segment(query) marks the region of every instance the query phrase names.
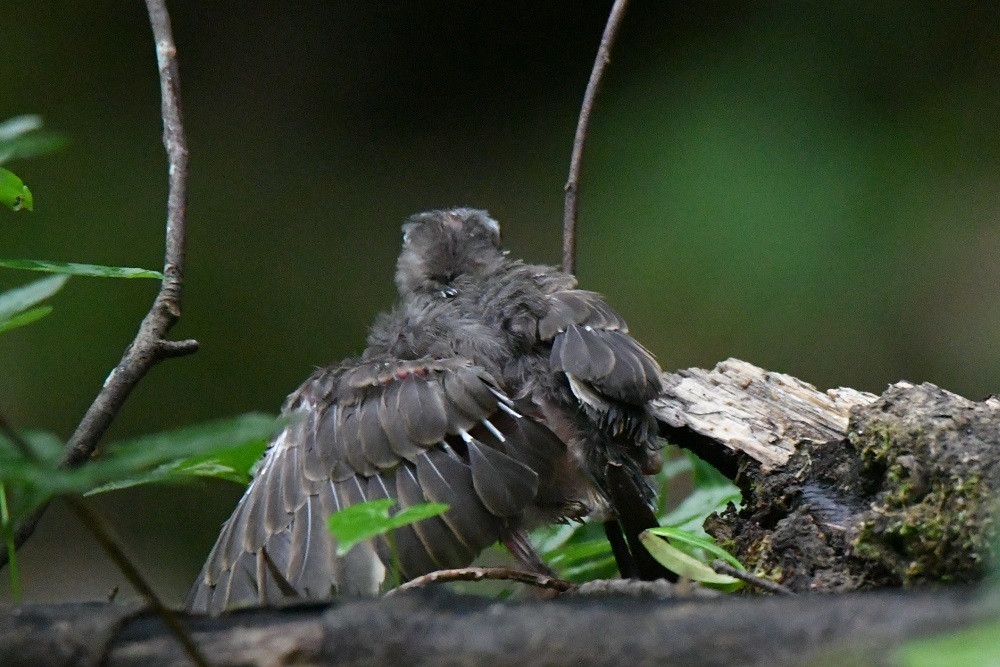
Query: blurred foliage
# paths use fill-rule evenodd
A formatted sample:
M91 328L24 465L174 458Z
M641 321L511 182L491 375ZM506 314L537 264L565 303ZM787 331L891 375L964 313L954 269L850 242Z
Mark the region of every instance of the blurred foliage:
M57 438L49 433L29 432L22 436L31 449L25 453L6 437L0 434L0 482L6 486L9 495L16 495L20 500L10 515L15 522L55 496L71 494L95 494L143 484L184 481L194 477L215 477L243 482L249 479L249 470L263 452L267 439L281 423L272 417L248 413L238 417L201 424L111 444L103 449L101 456L85 465L70 469L60 467L65 445Z
M0 333L34 322L48 314L52 311L51 306L38 306L40 302L52 296L61 289L68 279L68 276L52 276L47 278L40 279L26 285L0 293Z
M1000 310L995 306L1000 250L1000 4L985 1L894 0L827 4L706 0L698 3L632 2L596 111L581 184L580 278L584 287L602 291L666 368L709 366L731 355L826 386L845 385L876 392L898 379L933 382L975 399L1000 387ZM200 354L157 367L134 394L109 436L120 439L248 410L273 411L312 368L360 351L370 319L393 299L392 272L402 217L422 209L459 204L487 207L500 219L512 254L534 261L558 262L562 194L575 120L610 1L467 3L312 2L284 14L266 5L172 2L192 163L184 315L175 333L201 341ZM74 137L67 151L14 169L45 207L0 222L0 256L158 267L162 257L165 182L155 58L143 4L118 0L95 5L7 0L0 12L18 26L0 41L0 119L40 110L48 123ZM135 331L153 296L147 283L73 281L51 301L60 313L0 339L0 390L13 422L68 436ZM174 572L178 598L193 578L239 493L218 484L214 501L124 491L121 512L134 553ZM101 596L114 580L65 581L57 552L66 528L53 524L38 535L40 555L25 581L71 587L78 595ZM19 273L0 271L0 292L20 285ZM177 522L173 506L184 499L193 509ZM153 503L140 523L129 503Z
M903 667L993 667L998 664L998 655L1000 655L1000 621L992 621L982 623L962 631L913 641L900 648L895 654L895 663Z
M41 117L33 115L24 115L10 118L0 123L0 166L12 159L32 157L54 151L65 145L65 138L54 133L43 131ZM0 203L14 210L33 210L33 196L30 190L17 175L5 168L0 168Z

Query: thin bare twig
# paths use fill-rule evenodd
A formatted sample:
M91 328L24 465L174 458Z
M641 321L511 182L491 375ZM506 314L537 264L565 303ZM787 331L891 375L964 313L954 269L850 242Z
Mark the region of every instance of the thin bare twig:
M593 105L601 84L605 69L610 59L610 53L616 37L619 26L628 4L628 0L616 0L612 8L604 31L584 97L575 134L568 179L565 186L562 270L571 274L575 272L576 237L579 179L584 147L586 142Z
M459 581L504 580L516 582L556 591L561 593L575 588L575 584L555 577L503 567L470 567L464 568L435 571L415 578L387 592L386 597L402 592L432 584Z
M156 615L160 617L194 663L200 667L210 667L209 663L175 613L163 603L135 565L126 555L112 534L111 528L101 515L80 496L65 496L64 498L80 520L92 533L101 547L130 583L145 600Z
M67 443L63 459L63 466L74 467L89 459L132 391L155 364L167 358L182 356L196 352L199 344L194 340L170 341L164 338L179 318L183 277L185 228L187 197L188 154L181 116L177 59L169 16L162 0L145 0L155 41L161 89L164 142L168 158L169 190L168 194L164 270L164 280L151 308L143 320L133 341L126 349L119 363L110 373L103 386ZM44 511L44 507L19 523L13 538L18 549L33 533ZM0 553L0 569L8 563L6 551Z
M150 607L163 621L181 644L188 655L199 667L209 667L209 664L196 645L190 635L171 610L163 603L135 565L127 556L116 539L108 522L80 496L74 495L62 496L81 521L91 532L103 550ZM0 431L19 451L28 460L38 463L40 458L31 447L0 412Z
M789 596L794 596L797 594L790 589L773 581L754 575L739 569L720 559L712 561L711 566L716 572L733 577L762 590L768 592L778 595Z

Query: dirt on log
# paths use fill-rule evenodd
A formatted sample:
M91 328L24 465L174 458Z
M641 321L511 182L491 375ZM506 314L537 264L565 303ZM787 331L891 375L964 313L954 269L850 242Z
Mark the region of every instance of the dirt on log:
M668 392L656 405L666 438L692 449L727 473L743 491L743 506L709 518L705 529L730 549L753 573L776 581L796 591L844 591L937 582L977 582L992 562L995 539L996 500L1000 491L1000 400L973 402L930 384L895 383L880 397L844 388L822 392L790 376L769 372L738 360L727 360L711 371L694 369L667 376Z

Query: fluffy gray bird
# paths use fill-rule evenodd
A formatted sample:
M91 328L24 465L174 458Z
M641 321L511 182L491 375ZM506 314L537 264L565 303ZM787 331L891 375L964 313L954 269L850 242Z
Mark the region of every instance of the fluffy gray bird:
M406 221L396 275L400 301L374 322L363 355L317 371L286 401L282 412L298 417L274 438L251 485L223 529L187 601L189 610L214 613L233 606L276 602L288 597L326 598L336 593L374 595L395 576L406 580L434 570L467 566L486 547L501 541L527 569L548 572L527 538L526 530L541 523L590 517L604 521L622 575L650 579L670 575L639 546L638 533L657 523L651 509L656 496L643 476L657 471L660 462L655 422L646 405L661 392L660 369L650 353L628 335L626 324L596 293L577 289L575 277L551 268L510 259L501 247L499 224L484 211L461 208L417 214ZM391 543L383 537L363 542L339 559L325 521L332 512L364 500L394 498L401 508L428 501L448 503L447 513L394 531Z

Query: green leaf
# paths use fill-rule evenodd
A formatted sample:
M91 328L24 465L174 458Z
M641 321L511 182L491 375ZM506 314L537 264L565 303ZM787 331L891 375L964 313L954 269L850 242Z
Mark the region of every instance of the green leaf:
M606 539L602 537L563 546L553 550L544 555L546 560L553 568L557 569L563 578L579 583L598 578L612 578L617 572L617 564Z
M744 566L734 557L713 541L693 534L687 531L668 526L647 529L649 533L670 539L705 551L716 558L722 559L740 570L745 570Z
M120 466L133 466L138 469L147 468L183 458L216 454L242 446L249 442L268 438L280 427L287 424L289 420L256 413L248 413L234 418L213 421L111 444L105 449L105 457L91 462L87 466L95 466L104 463L113 463Z
M124 267L116 267L76 263L69 263L35 260L10 260L0 259L0 267L60 274L110 278L145 278L161 280L165 277L158 271L138 268Z
M18 315L58 292L68 280L68 276L53 276L40 279L23 286L0 293L0 324L7 322Z
M37 307L23 312L4 321L0 321L0 333L28 325L46 316L52 312L53 308L47 305Z
M250 471L262 456L267 446L266 436L246 442L232 449L213 454L187 458L179 461L163 464L144 474L134 477L113 481L90 490L84 495L94 495L136 486L157 483L183 483L195 478L216 478L234 482L243 485L248 484L251 478Z
M278 427L288 421L251 413L227 420L206 423L109 445L103 456L72 470L58 468L55 460L40 463L27 460L9 445L0 448L0 480L28 487L48 497L70 493L85 493L116 482L115 488L166 480L179 466L179 460L217 454L265 439Z
M448 510L448 505L440 503L423 503L410 506L390 516L390 510L397 502L392 499L383 499L356 504L334 513L328 520L329 529L337 541L337 556L343 556L355 545L367 539L387 533L397 528L439 515Z
M16 174L4 168L0 167L0 202L15 211L25 209L31 211L33 208L33 197L30 190Z
M0 141L11 141L28 133L39 129L44 125L41 116L32 114L23 115L12 117L0 123Z
M41 131L43 123L41 117L36 115L21 115L0 123L0 165L12 159L33 157L54 151L64 146L67 142L66 137L59 134Z
M970 628L936 637L917 640L907 643L898 650L896 663L905 667L985 667L997 664L997 657L1000 653L1000 621L989 621L974 626Z
M656 536L647 531L643 531L640 535L640 540L653 557L664 566L677 574L698 582L722 585L740 584L739 580L727 575L718 573L706 564L701 562L672 545L665 539Z

